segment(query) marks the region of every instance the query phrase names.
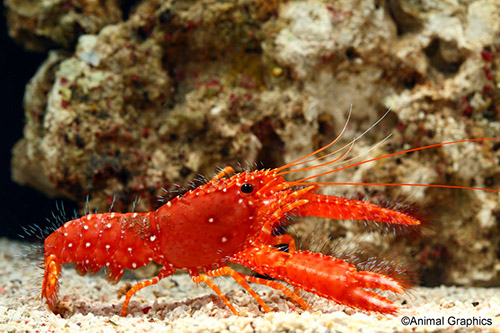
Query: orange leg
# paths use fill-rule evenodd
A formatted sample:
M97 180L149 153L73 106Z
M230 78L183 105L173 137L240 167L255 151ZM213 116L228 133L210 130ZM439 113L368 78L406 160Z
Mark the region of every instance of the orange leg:
M261 306L265 312L271 312L271 310L254 290L250 287L246 281L247 276L235 271L229 267L226 266L206 273L214 277L225 275L229 275L247 291Z
M229 301L222 293L215 283L214 282L210 280L208 276L204 274L201 274L197 276L192 276L192 281L196 283L198 283L205 282L223 301L226 305L232 312L235 315L240 315Z
M288 288L284 285L276 281L263 279L261 278L250 276L244 276L247 281L265 285L274 289L282 291L285 295L291 298L296 302L301 305L301 307L305 310L309 308L308 304L303 299L298 296L294 288L293 292Z
M291 236L287 234L282 234L284 235L273 236L270 240L270 245L274 245L287 244L288 246L288 253L293 253L297 251L295 241Z
M127 308L130 300L134 293L148 286L156 284L162 279L172 274L173 274L174 270L170 268L164 267L163 268L160 272L155 278L135 284L127 293L126 296L122 309L121 314L121 316L126 316L127 314Z
M282 208L278 207L274 207L276 208L274 212L270 218L264 225L261 230L259 237L259 241L264 244L272 244L272 240L270 240L276 236L272 236L272 232L279 223L279 221L284 218L285 214L295 209L308 203L308 200L299 200L292 202L285 205ZM274 244L280 244L279 242Z
M247 276L235 271L228 266L213 270L206 272L208 276L213 277L217 277L225 275L229 275L239 284L261 305L262 309L266 312L271 312L271 310L265 303L258 295L248 284L245 280L246 280ZM216 293L218 292L212 288ZM221 297L223 300L225 299ZM220 296L222 295L217 294Z

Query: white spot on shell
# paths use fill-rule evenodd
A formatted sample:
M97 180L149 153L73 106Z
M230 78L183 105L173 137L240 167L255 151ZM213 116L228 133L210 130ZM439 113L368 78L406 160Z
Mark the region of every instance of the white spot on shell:
M65 235L67 238L68 234L69 233L64 233L64 237Z
M91 243L89 242L88 241L85 245L87 248L90 247Z
M132 263L132 267L135 269L137 267L136 263Z
M167 206L170 207L172 206L170 205L172 205L170 201L168 203L167 201Z
M134 218L137 217L137 213L134 213L133 216Z
M115 217L115 213L111 213L110 217L113 218Z
M224 187L223 192L227 192L227 189L225 188Z
M150 238L150 241L154 241L156 238L155 234L154 236L153 234Z
M111 223L109 223L105 226L108 228L111 228L112 224L111 226Z
M208 221L210 223L214 222L214 219L213 218L209 218Z
M105 246L106 250L109 250L110 246L111 245L107 245Z
M88 264L89 262L89 260L86 260L85 263Z
M83 228L86 230L88 230L89 227L87 225L83 225Z
M74 244L70 243L69 242L68 247L72 247L73 245Z
M132 248L129 247L127 250L131 253L132 253Z
M109 267L110 265L110 263L108 261L106 264L106 267Z
M243 199L239 199L238 203L241 204L243 201Z
M222 240L220 240L224 243L227 242L227 238L226 237L222 237Z
M90 220L91 218L91 216L89 215L87 215L87 220Z

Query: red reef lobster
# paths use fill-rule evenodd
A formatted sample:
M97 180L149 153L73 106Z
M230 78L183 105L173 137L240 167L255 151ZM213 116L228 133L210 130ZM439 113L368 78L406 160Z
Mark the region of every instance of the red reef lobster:
M224 302L235 315L239 313L209 277L229 275L251 294L266 312L271 310L247 282L262 284L281 291L306 309L308 305L299 295L280 282L242 274L227 266L227 262L241 264L260 274L284 281L297 288L354 308L385 313L395 313L398 307L386 298L368 289L379 289L403 294L407 286L395 278L374 272L357 270L353 265L331 256L296 249L293 238L288 235L273 235L273 231L286 220L287 215L314 216L335 219L346 219L370 221L393 224L418 226L421 222L409 214L377 206L369 202L314 193L319 185L340 185L353 183L307 183L313 178L379 159L428 148L463 142L496 140L500 138L470 139L443 143L407 150L353 164L296 181L286 181L282 175L292 172L317 168L309 167L296 170L283 171L306 162L308 158L325 149L338 139L340 135L334 141L317 151L276 169L260 170L233 174L234 170L228 166L209 182L171 200L155 211L146 213L116 213L90 214L67 222L47 237L44 246L44 274L42 294L52 312L56 309L61 264L74 262L79 273L95 273L105 266L109 281L116 282L122 277L125 269L136 269L154 261L162 266L160 273L152 279L136 284L127 292L121 314L126 317L129 301L134 293L172 274L178 269L187 270L195 283L205 282ZM373 184L441 187L471 189L478 188L442 185L402 184ZM289 252L281 251L274 246L288 243ZM330 165L344 157L347 153L338 158L318 166ZM495 192L499 190L480 189Z

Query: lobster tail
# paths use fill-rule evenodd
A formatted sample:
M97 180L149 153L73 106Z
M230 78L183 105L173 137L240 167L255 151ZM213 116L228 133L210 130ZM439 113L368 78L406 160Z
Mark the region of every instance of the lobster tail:
M112 282L118 282L126 269L133 269L141 267L150 262L154 256L153 249L157 248L156 242L157 238L152 231L151 220L154 220L154 213L106 213L104 214L91 214L68 222L55 231L45 239L44 246L45 261L44 266L44 278L42 288L42 299L46 299L50 309L54 311L57 304L57 294L59 287L58 280L61 274L61 265L68 263L75 263L75 268L79 274L95 273L105 266L107 273L107 278Z
M57 305L59 285L59 277L61 276L62 264L62 256L63 248L56 245L64 242L65 235L59 229L47 237L45 241L44 252L45 259L44 260L44 277L42 286L41 299L46 299L50 310L54 311Z
M44 270L44 277L42 287L42 293L41 295L42 299L46 299L49 307L53 312L57 304L59 285L59 278L61 274L61 263L57 256L52 254L45 257Z

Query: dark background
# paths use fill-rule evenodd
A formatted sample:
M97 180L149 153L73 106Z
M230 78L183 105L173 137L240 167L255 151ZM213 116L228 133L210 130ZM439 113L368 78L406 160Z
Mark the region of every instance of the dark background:
M61 202L59 198L49 198L31 187L18 185L11 180L10 166L11 160L11 150L14 145L23 135L24 120L23 99L25 86L36 71L39 66L46 58L47 53L35 53L25 51L22 46L17 44L8 36L7 25L4 15L3 1L1 1L0 8L1 12L0 27L0 72L2 85L1 90L1 118L0 122L1 142L1 165L0 182L1 186L0 195L0 237L19 238L19 234L24 234L22 226L39 225L43 227L47 225L46 218L53 220L52 212L56 213L56 201ZM77 205L65 199L64 204L69 215Z

